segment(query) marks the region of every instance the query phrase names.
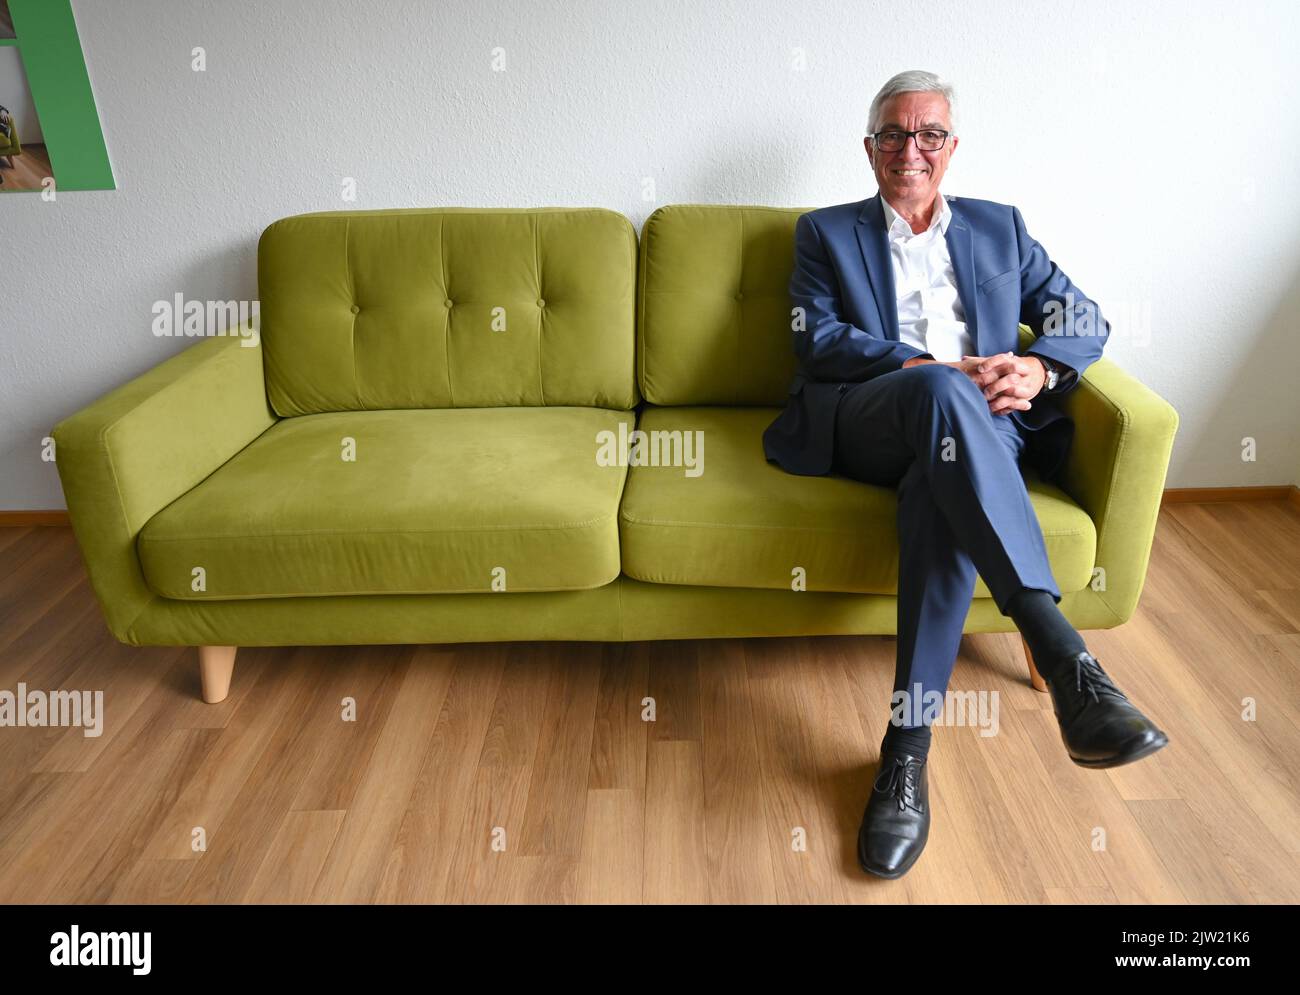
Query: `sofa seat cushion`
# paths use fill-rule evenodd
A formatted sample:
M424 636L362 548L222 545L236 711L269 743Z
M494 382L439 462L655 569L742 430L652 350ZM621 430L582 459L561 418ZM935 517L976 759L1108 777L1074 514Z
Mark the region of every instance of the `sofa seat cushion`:
M634 413L583 407L395 410L328 413L282 419L200 484L154 516L141 531L137 546L146 581L157 594L173 599L198 600L358 594L551 591L593 588L612 582L621 572L616 518L627 468L597 461L597 433L633 426ZM202 585L195 583L195 568L202 568ZM350 442L355 459L343 459Z
M899 553L896 490L864 484L847 478L791 475L765 460L760 437L779 412L778 408L648 407L637 428L647 433L645 462L654 462L658 452L652 432L702 432L704 444L700 472L672 466L632 465L620 517L624 572L632 578L655 583L790 590L801 567L807 590L897 595ZM1090 582L1096 547L1095 527L1087 514L1059 487L1044 482L1028 467L1024 474L1056 580L1063 593L1080 590ZM977 583L975 597L992 597L982 578Z

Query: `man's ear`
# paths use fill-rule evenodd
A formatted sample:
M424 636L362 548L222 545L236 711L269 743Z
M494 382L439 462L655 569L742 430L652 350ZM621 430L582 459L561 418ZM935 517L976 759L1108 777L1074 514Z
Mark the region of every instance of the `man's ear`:
M864 146L868 159L874 168L874 161L871 138L869 137L864 137Z

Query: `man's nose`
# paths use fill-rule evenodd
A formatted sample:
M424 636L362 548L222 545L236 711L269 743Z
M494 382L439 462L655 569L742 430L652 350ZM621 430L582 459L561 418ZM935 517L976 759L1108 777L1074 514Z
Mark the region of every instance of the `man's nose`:
M899 156L909 157L909 146L911 153L914 153L916 158L924 158L921 154L917 140L917 136L913 135L906 136L904 145L899 151Z

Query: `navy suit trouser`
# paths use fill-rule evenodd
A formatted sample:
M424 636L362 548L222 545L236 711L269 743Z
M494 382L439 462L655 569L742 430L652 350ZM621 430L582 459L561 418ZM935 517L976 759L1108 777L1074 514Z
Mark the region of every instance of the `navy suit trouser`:
M833 471L873 485L897 488L900 559L898 587L898 633L895 690L915 695L946 691L973 596L977 570L1004 616L1008 600L1023 587L1048 591L1059 604L1061 596L1052 576L1040 527L1019 466L1026 442L1011 414L992 414L980 388L958 369L940 364L925 364L892 372L847 388L837 407Z

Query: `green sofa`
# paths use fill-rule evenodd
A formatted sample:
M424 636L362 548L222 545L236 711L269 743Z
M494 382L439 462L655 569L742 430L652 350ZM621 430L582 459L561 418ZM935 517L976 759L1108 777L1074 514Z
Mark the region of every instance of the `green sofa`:
M0 130L0 158L6 159L10 168L14 165L13 158L23 153L16 123L11 117L9 123L10 134L7 136Z
M70 516L109 629L128 645L197 645L206 700L225 697L237 646L544 640L636 640L895 632L898 556L894 492L840 478L791 476L764 460L760 434L783 404L793 368L787 289L798 209L682 205L660 208L646 221L640 242L626 217L602 209L463 209L336 212L289 217L270 226L259 241L260 345L235 336L207 338L60 423L53 433ZM1081 629L1114 627L1133 615L1144 578L1178 415L1168 403L1104 358L1062 402L1077 424L1072 452L1058 486L1025 471L1067 617ZM967 632L1015 631L980 580L966 623Z

